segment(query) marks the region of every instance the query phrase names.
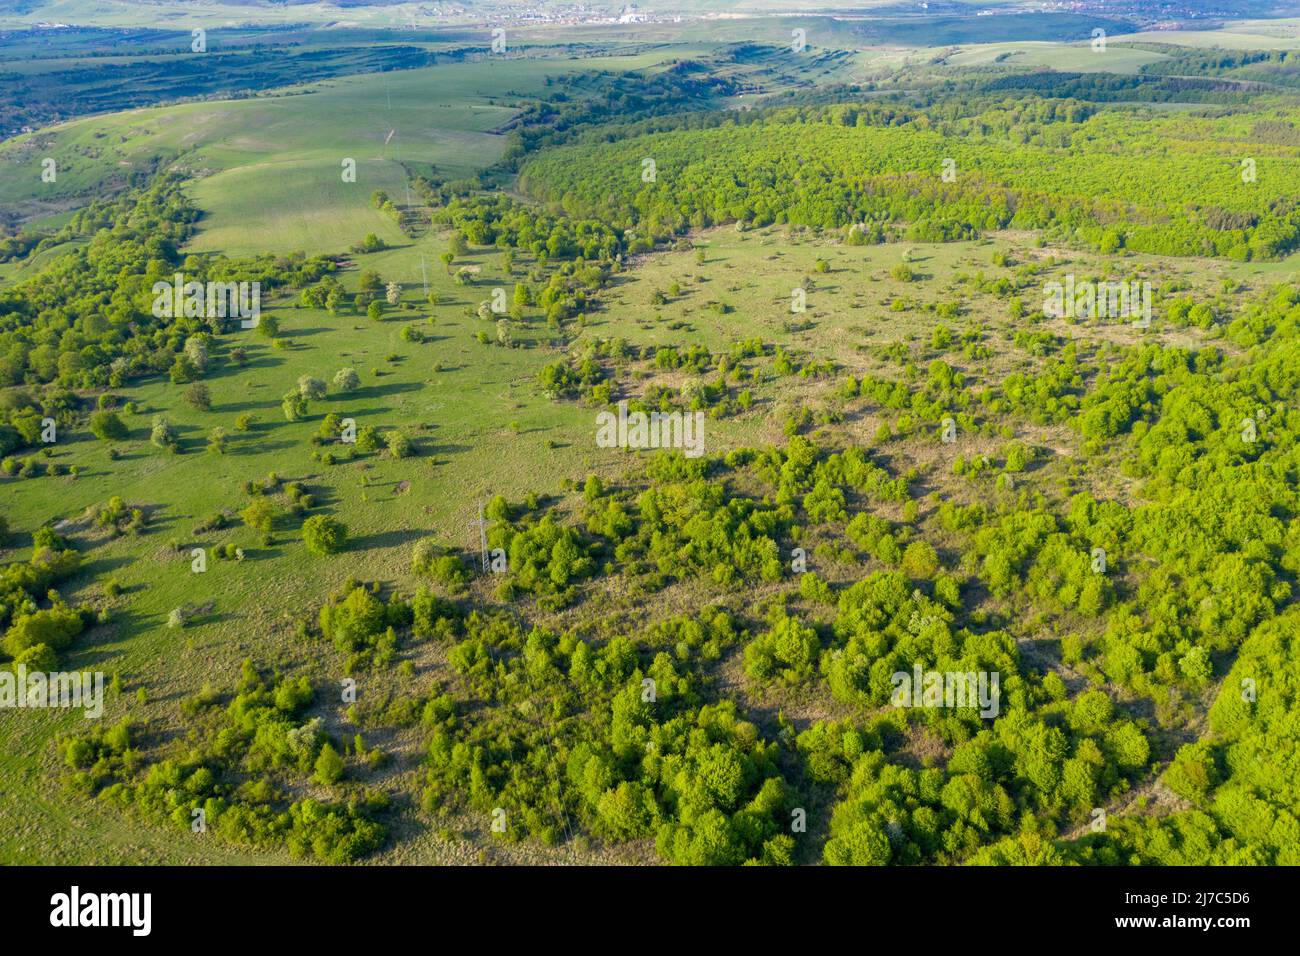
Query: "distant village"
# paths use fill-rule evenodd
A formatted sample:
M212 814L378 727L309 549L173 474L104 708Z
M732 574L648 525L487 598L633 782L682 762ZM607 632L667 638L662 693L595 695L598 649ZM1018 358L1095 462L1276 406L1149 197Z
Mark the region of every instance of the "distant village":
M542 25L606 23L680 22L683 18L680 14L662 14L644 10L634 3L626 5L614 12L612 6L594 6L580 3L564 4L534 2L496 7L490 10L493 20L519 24ZM443 4L421 5L418 11L421 16L461 19L479 17L490 11L479 8L470 8L462 4Z

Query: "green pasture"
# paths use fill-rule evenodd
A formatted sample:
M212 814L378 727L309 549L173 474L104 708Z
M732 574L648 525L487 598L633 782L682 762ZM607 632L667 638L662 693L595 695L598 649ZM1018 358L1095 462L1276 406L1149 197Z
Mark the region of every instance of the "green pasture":
M1186 47L1223 48L1237 50L1279 50L1300 49L1300 18L1272 20L1246 20L1225 22L1220 30L1201 30L1151 31L1110 37L1113 41L1132 42L1165 43Z
M1167 58L1164 54L1143 50L1118 47L1109 42L1104 50L1094 51L1088 42L1077 43L1025 42L997 43L966 47L947 56L945 61L948 65L965 67L998 65L1008 67L1048 68L1068 72L1107 72L1121 74L1136 74L1143 65Z
M108 604L115 617L79 640L66 665L122 674L125 693L109 700L109 720L129 712L161 736L184 732L177 705L205 682L227 687L247 655L266 665L302 668L325 691L342 677L335 654L297 637L296 624L350 576L380 580L410 593L419 583L409 570L412 545L425 535L473 554L478 505L498 492L517 502L531 492L564 497L563 480L623 471L627 454L594 446L594 409L541 396L534 381L540 368L563 354L535 311L511 330L519 348L478 344L475 332L495 333L495 323L464 314L530 268L523 259L507 277L496 250L474 250L454 264L476 270L473 286L457 285L438 259L446 237L436 234L355 260L342 279L351 292L362 268L403 285L403 301L376 323L347 309L338 316L280 301L265 308L283 322L278 347L254 330L225 335L208 378L213 408L199 412L182 401L183 387L155 378L117 393L139 406L115 461L107 444L76 432L56 445L53 461L80 466L80 476L4 480L12 534L5 558L19 557L33 527L55 520L89 546L86 571L64 589L70 598ZM833 379L754 384L756 414L707 422L709 451L781 439L783 414L801 405L824 406L839 375L879 369L870 347L903 340L923 354L935 326L984 330L995 356L965 363L964 372L990 379L1016 369L1012 337L1035 327L1011 320L1004 301L973 289L973 278L1012 277L1019 263L1041 259L1051 263L1023 294L1032 311L1048 277L1105 275L1114 267L1179 281L1207 294L1238 269L1229 264L1130 256L1117 265L1099 256L1039 248L1029 234L1007 234L968 243L847 246L809 232L717 228L692 237L705 259L688 250L645 256L601 295L581 336L623 339L634 346L703 344L719 352L754 335L803 359L832 359L840 370ZM0 712L0 752L7 785L0 794L0 811L25 823L0 837L0 859L16 862L274 862L274 858L115 816L109 808L64 794L53 740L78 726L79 714ZM196 534L193 529L216 511L233 515L249 501L241 485L272 473L304 484L323 510L348 524L351 544L330 559L307 554L293 519L282 524L270 545L236 519L224 530ZM384 430L399 428L416 441L417 455L400 461L378 454L327 466L314 458L311 437L328 411ZM402 813L403 840L376 861L447 862L475 852L473 837L448 841L434 835L442 823ZM303 374L329 381L342 367L355 367L364 383L357 392L312 403L308 421L286 422L279 401ZM87 515L114 493L151 514L145 535L110 539L94 529ZM415 675L384 674L373 692L421 694L445 665L434 650L414 649ZM398 757L392 786L407 789L419 747L401 736L378 741ZM148 444L150 420L160 413L179 429L184 453L172 455ZM1068 337L1123 339L1129 328L1059 323L1049 328ZM206 613L180 631L164 626L172 608L204 606ZM205 437L217 425L228 430L231 446L224 456L205 450ZM1195 332L1155 330L1168 344L1203 345ZM319 711L339 733L350 733L338 707L322 700ZM247 550L243 562L217 559L210 549L229 542ZM791 291L810 277L806 312L791 313ZM191 571L192 547L209 548L207 572ZM105 600L99 590L107 577L122 583L123 596ZM524 859L537 848L520 845L501 859ZM249 352L243 368L229 359L236 344ZM892 275L903 261L915 271L913 282ZM234 427L242 413L257 418L249 433ZM404 341L405 326L419 328L426 342ZM664 305L653 300L675 282L681 287ZM957 303L957 315L943 318L935 310L944 303ZM623 382L635 391L658 375ZM746 363L770 370L770 355ZM874 423L859 426L865 442Z
M121 673L128 693L109 702L105 720L129 711L166 734L176 732L176 703L206 682L229 684L245 655L269 665L301 664L325 684L342 678L319 663L334 656L298 640L295 623L350 576L382 580L412 591L411 548L421 536L473 552L478 536L471 523L483 501L499 493L518 501L530 491L560 493L560 479L621 467L621 454L595 448L592 410L546 400L533 384L539 368L559 355L545 344L544 323L536 316L515 330L519 349L479 344L472 335L495 324L462 314L505 282L496 251L457 261L481 269L476 287L456 286L436 257L444 245L434 240L364 258L357 264L403 284L406 308L393 308L378 324L350 311L339 316L286 304L264 309L283 321L280 349L253 330L224 337L216 370L205 379L213 398L211 411L197 411L182 402L183 387L158 379L119 392L139 406L117 460L109 459L109 446L84 433L68 435L54 450L52 460L80 466L80 475L25 482L6 479L6 515L16 530L3 557L17 558L37 523L66 521L65 531L94 540L84 571L64 592L80 600L101 598L92 579L115 578L124 586L112 622L83 636L65 666ZM111 812L63 794L53 739L77 726L78 713L0 711L0 742L6 786L0 789L0 813L25 825L0 837L0 858L13 862L230 861L238 850L124 822L105 823ZM226 530L196 535L193 528L216 511L237 512L249 501L241 485L271 473L307 484L323 511L337 515L350 528L349 550L330 558L309 557L288 520L269 546L236 519ZM313 460L311 438L327 411L410 436L418 454L402 461L376 455L330 466ZM308 421L287 422L279 399L303 374L330 380L340 367L356 368L364 384L357 392L314 403ZM151 513L147 534L110 540L95 531L86 513L115 494ZM246 549L244 562L220 560L209 552L207 572L194 574L189 550L228 542ZM150 422L159 413L179 430L184 452L172 455L148 443ZM211 605L196 622L179 631L165 627L172 608ZM228 429L231 447L224 456L205 450L206 436L217 425ZM426 305L420 257L427 259L428 287L442 298L438 307ZM401 329L415 324L428 338L421 344L402 340ZM249 350L248 364L238 368L228 358L236 344ZM252 432L238 432L234 421L244 413L257 417ZM403 689L418 693L429 681L424 668ZM149 704L134 703L136 689L145 688ZM447 848L435 840L426 847L435 857ZM356 270L344 279L355 291Z
M516 104L544 89L547 76L573 71L653 66L669 55L662 51L635 56L566 61L513 58L342 78L253 98L143 109L77 121L10 140L0 147L0 204L42 213L84 203L121 183L128 172L159 161L174 162L195 176L194 198L206 215L192 249L239 254L256 251L343 252L370 231L395 242L400 236L394 223L370 207L371 192L386 188L400 203L405 201L401 160L433 165L446 178L462 178L497 160L506 143L499 131L516 113ZM57 165L57 182L41 182L41 162L52 157ZM356 160L357 182L343 182L343 160Z

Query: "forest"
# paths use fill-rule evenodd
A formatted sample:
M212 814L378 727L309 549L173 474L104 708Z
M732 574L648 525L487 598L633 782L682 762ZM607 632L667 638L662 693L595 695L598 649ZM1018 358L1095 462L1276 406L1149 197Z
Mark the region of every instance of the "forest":
M1257 141L1245 156L1238 141L1245 124L1271 122L1294 129L1295 114L1277 110L1222 119L1143 117L1100 111L1081 102L1020 98L962 117L867 104L761 111L715 118L707 129L686 117L675 130L624 131L622 138L554 150L522 166L519 182L530 195L580 218L596 218L628 230L639 226L657 239L733 221L755 226L789 223L878 236L878 226L910 241L946 241L1006 228L1042 230L1048 240L1084 241L1105 254L1124 249L1163 255L1207 255L1243 259L1273 259L1293 251L1300 240L1294 159L1284 147ZM654 162L654 181L641 180L644 161Z

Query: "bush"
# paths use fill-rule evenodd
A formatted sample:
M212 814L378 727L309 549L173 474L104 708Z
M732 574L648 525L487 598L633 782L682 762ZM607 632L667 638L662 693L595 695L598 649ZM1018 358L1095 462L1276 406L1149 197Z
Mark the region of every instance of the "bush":
M298 389L299 393L304 399L313 400L323 399L326 394L326 386L324 382L318 379L308 375L302 375L298 381Z
M263 497L258 497L240 512L240 518L250 528L267 533L272 531L278 516L277 509L272 502Z
M195 382L184 392L184 400L196 410L207 411L211 410L211 399L209 390L206 385L200 382Z
M170 451L176 451L179 447L176 431L166 418L158 416L153 419L151 430L151 443L160 448Z
M356 390L360 385L360 381L359 376L354 368L343 368L338 371L333 379L333 385L336 391L344 393L350 392Z
M322 747L314 765L314 779L325 785L331 785L337 782L342 777L344 769L344 761L331 744L327 743Z
M431 539L424 539L416 543L413 553L412 567L415 573L427 575L454 591L462 590L468 583L471 577L471 571L460 558Z
M307 519L302 526L303 539L308 551L322 556L338 553L345 547L347 536L347 529L342 523L327 515L317 515Z
M6 633L0 645L8 656L16 658L25 651L43 644L55 652L64 650L70 645L74 637L81 633L84 623L80 614L72 609L61 605L48 609L18 615Z
M308 400L299 390L295 389L286 393L282 400L282 410L287 421L297 421L305 418L308 413Z
M399 431L394 430L385 433L383 437L389 452L395 458L405 458L410 456L414 450L409 438Z
M102 410L94 414L90 420L90 428L93 434L101 440L116 441L124 440L129 437L129 430L116 413L108 410Z

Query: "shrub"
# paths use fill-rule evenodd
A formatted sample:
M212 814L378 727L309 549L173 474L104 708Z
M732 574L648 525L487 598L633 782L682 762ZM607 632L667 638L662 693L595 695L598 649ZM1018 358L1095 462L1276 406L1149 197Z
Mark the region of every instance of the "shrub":
M240 512L240 517L247 526L255 530L267 533L272 531L278 516L277 510L274 504L264 497L258 497Z
M208 387L200 382L195 382L184 392L184 399L191 407L201 411L209 411L211 407L211 397Z
M315 554L322 555L336 554L344 549L347 537L347 529L342 523L327 515L317 515L307 519L302 526L303 540L308 550Z
M344 769L344 761L331 744L327 743L322 747L314 765L314 779L325 785L331 785L337 782L342 777Z
M297 421L305 418L308 412L308 400L299 390L295 389L286 393L282 400L282 410L287 421Z
M166 418L157 415L153 420L151 430L151 444L172 452L178 450L179 445L176 431Z
M323 399L326 394L326 386L324 382L318 379L308 375L302 375L298 381L298 389L299 393L304 399L313 400Z
M82 617L77 611L62 605L51 608L18 615L6 633L1 645L6 654L15 658L24 652L39 645L44 645L56 652L66 649L85 626Z
M459 557L430 539L424 539L416 543L413 552L412 566L415 573L427 575L454 591L462 590L469 582L472 572Z
M336 391L344 393L350 392L356 390L360 385L360 379L355 369L349 367L341 369L337 372L333 379L333 385Z
M403 458L408 457L412 454L413 448L411 441L402 432L394 430L384 434L384 440L391 455L395 458Z
M90 429L98 439L110 441L120 441L129 437L129 430L116 413L108 410L102 410L95 413L90 419Z

